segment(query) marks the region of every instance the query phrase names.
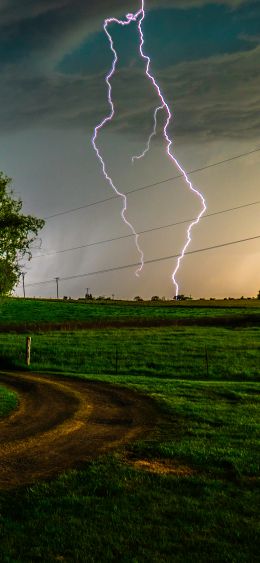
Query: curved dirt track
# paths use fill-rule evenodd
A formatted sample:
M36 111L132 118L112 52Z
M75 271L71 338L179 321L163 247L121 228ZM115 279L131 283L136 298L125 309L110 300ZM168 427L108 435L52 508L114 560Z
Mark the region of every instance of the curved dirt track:
M90 460L107 451L129 441L143 437L148 434L155 425L158 415L152 401L134 391L108 384L60 377L31 374L0 372L0 382L19 393L20 405L9 417L0 420L0 489L7 489L30 483L36 480L54 476L66 469L79 466L82 462Z

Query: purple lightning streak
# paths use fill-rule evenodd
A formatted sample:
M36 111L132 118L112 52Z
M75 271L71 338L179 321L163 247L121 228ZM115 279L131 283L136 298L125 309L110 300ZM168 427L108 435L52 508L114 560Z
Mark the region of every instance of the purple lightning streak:
M155 110L154 115L154 126L153 130L148 139L146 146L144 150L140 155L134 156L132 158L132 164L136 160L142 159L147 153L148 152L149 152L152 139L156 134L157 130L157 112L165 108L164 107L162 104L162 106L158 106Z
M141 0L141 8L135 15L131 14L131 20L135 20L141 16L138 23L138 27L140 36L140 44L139 48L141 56L146 62L146 69L145 71L147 76L152 83L162 104L156 108L154 114L154 129L142 154L138 157L133 157L134 161L137 158L142 158L148 151L150 147L150 142L156 131L157 119L157 114L160 109L164 108L166 111L166 119L163 131L167 146L167 154L181 173L190 189L201 200L202 208L196 219L188 226L187 233L186 242L177 260L177 264L172 276L172 280L175 286L176 294L176 298L179 292L179 287L176 279L176 275L180 267L180 264L191 241L191 232L193 227L199 223L200 219L207 209L205 200L202 194L193 186L186 173L177 160L171 151L172 141L168 134L168 129L172 116L169 106L165 100L160 88L154 77L150 72L151 58L145 54L143 50L144 42L144 36L142 26L145 16L145 4L144 0Z
M122 198L123 202L123 206L121 212L121 216L124 222L131 230L135 238L135 244L140 256L140 265L134 274L138 277L144 265L144 255L139 245L139 236L136 232L132 224L126 219L127 203L127 197L117 189L107 171L106 165L98 148L96 143L99 131L109 122L111 122L115 114L114 104L112 98L112 87L110 81L115 71L118 59L117 53L115 49L112 37L107 29L109 24L116 23L122 26L128 25L138 17L142 13L139 11L137 15L129 14L126 17L127 19L123 21L115 18L109 18L104 21L104 29L109 41L111 50L114 56L111 69L105 79L108 87L108 100L111 110L110 114L106 117L95 127L92 142L93 147L101 164L104 176L116 194Z
M166 109L166 119L163 130L164 137L167 145L167 153L169 157L183 176L190 190L201 200L202 208L196 219L189 225L186 235L186 242L177 260L177 264L172 276L172 280L175 286L176 296L179 294L179 287L176 278L177 273L180 267L180 264L191 241L191 232L193 227L199 223L200 219L207 209L205 200L202 194L193 186L186 173L171 151L172 141L168 134L168 129L172 116L169 106L165 100L160 88L154 77L150 72L151 58L145 54L143 49L144 43L144 36L142 28L142 24L145 18L145 1L141 0L141 8L135 13L130 13L126 15L126 20L120 20L116 18L109 18L104 21L104 30L108 38L114 58L110 72L106 77L106 81L108 88L108 100L111 110L110 115L103 119L100 124L95 127L92 143L95 151L101 163L103 172L105 177L113 189L123 200L123 207L121 213L122 218L126 225L128 225L135 237L136 246L140 255L141 260L141 264L136 273L138 276L144 265L144 256L138 241L139 237L130 222L126 219L127 201L126 196L120 192L115 186L110 176L108 175L105 163L96 144L97 137L100 130L109 122L111 122L115 114L114 105L112 99L112 87L110 81L115 71L118 59L116 51L114 47L113 40L107 28L109 24L114 23L123 26L129 25L132 22L138 21L138 27L140 39L139 51L142 59L146 61L146 66L145 73L153 85L157 93L161 103L154 111L154 127L143 152L138 156L132 157L132 161L143 158L150 148L151 140L155 136L157 127L157 114L159 110Z

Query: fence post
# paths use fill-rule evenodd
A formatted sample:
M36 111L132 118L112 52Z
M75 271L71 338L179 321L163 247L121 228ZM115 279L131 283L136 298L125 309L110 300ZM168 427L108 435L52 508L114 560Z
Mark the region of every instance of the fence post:
M30 366L31 347L31 337L27 336L26 339L26 365L29 366Z
M205 347L205 356L206 364L207 378L209 375L209 365L208 350L206 345Z

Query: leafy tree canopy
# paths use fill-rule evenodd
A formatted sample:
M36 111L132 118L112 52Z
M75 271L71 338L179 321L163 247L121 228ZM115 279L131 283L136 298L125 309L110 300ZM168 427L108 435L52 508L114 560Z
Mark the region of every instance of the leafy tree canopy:
M0 295L5 295L9 294L17 283L21 274L21 259L25 257L30 260L32 256L30 249L31 244L35 241L39 230L44 226L44 220L30 215L26 215L22 214L22 203L21 199L15 199L11 187L11 178L7 177L4 173L0 171Z

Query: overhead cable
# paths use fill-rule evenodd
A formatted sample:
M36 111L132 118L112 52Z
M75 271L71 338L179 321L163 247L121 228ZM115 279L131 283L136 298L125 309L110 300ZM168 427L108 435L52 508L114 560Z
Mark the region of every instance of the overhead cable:
M61 277L60 275L59 280L66 281L101 274L109 273L126 269L139 266L139 263L132 263L124 265L113 267L86 273L69 276ZM255 240L260 238L260 235L255 236L219 244L207 247L186 252L185 256L193 254L198 253L229 246L249 241ZM147 260L146 259L145 265L174 259L179 257L179 253L174 255ZM39 285L45 285L54 282L54 277L53 279L36 282L27 284L27 288L28 287Z
M55 213L44 218L45 220L49 220L56 217L61 216L84 209L99 205L122 197L118 195L114 195L97 201L73 208ZM232 157L198 168L192 170L186 173L187 175L191 175L211 168L219 166L224 164L241 158L255 153L260 151L260 148L256 148L256 149L236 155ZM170 177L166 179L137 188L135 188L129 191L126 191L124 195L130 195L137 192L155 187L157 186L183 177L183 174L177 174L177 175Z
M39 254L33 256L34 259L38 258L51 256L72 251L112 242L132 237L135 236L131 233L129 234L115 237L81 245L50 252ZM260 200L252 202L210 213L204 215L200 218L203 219L222 214L236 210L260 204ZM141 231L138 232L138 235L140 235L172 227L180 225L191 222L195 220L194 218L190 219L187 219L176 222L170 224L162 225Z

